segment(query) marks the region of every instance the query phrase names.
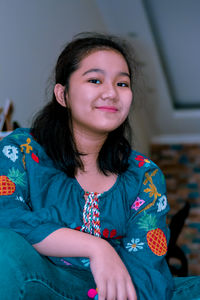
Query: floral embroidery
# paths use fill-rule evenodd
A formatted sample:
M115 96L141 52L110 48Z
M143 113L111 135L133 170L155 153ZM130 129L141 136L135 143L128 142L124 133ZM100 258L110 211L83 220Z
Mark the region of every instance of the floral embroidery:
M158 208L157 212L161 212L162 210L166 209L167 205L167 198L164 194L162 197L158 199L158 203L157 204Z
M12 161L15 162L18 158L18 150L15 146L7 145L9 146L4 146L3 150L2 151L4 155Z
M24 137L24 133L16 133L15 130L12 134L12 138L19 139L19 138Z
M146 185L149 180L149 187L143 191L146 193L149 193L149 196L152 197L154 196L154 201L156 201L157 197L160 196L161 196L161 194L157 192L157 189L153 182L152 177L153 176L157 173L158 169L156 170L150 175L149 175L148 171L145 175L146 179L144 182L144 185Z
M90 260L85 258L86 259L81 259L81 261L85 267L89 267L90 265Z
M152 177L155 176L158 171L158 169L154 170L151 174L150 176L148 172L145 173L145 176L146 178L143 183L145 185L149 182L153 184Z
M158 171L158 169L157 169L155 170L150 174L147 172L145 174L146 179L144 180L143 184L146 185L148 184L146 183L149 183L149 187L144 190L145 193L149 193L149 197L153 197L154 195L154 200L144 208L140 211L136 214L138 214L148 209L155 204L156 200L157 200L158 196L161 196L160 192L159 194L156 187L153 182L152 177L155 176Z
M31 156L34 161L38 163L39 163L39 159L38 156L33 153L32 152Z
M158 196L161 196L161 194L157 192L157 189L155 185L150 183L149 186L149 188L147 188L143 191L146 193L149 193L149 196L152 197L154 196L154 202L156 200Z
M133 237L131 240L131 243L127 243L126 248L126 250L127 248L129 252L137 252L139 250L143 249L143 247L144 243L139 241L141 240L138 238L134 239Z
M137 155L135 158L135 160L139 161L139 162L138 166L141 167L143 166L148 167L151 162L151 161L141 155Z
M110 231L106 228L104 229L102 234L104 238L119 239L123 238L123 236L115 236L117 235L117 231L114 229L113 229Z
M31 159L32 158L35 162L39 163L39 158L36 154L32 152L32 154L31 151L33 151L33 149L31 145L30 146L31 140L32 139L28 138L26 140L27 143L20 145L21 151L23 154L22 162L23 162L24 169L26 169L25 154L25 153L30 154L31 153Z
M144 200L139 198L138 196L137 198L133 204L132 203L131 209L135 209L137 211L138 210L140 206L141 206L146 202Z
M25 202L23 198L24 197L18 196L16 196L16 200L21 202Z
M22 152L24 152L25 149L25 153L30 153L31 150L33 150L32 146L28 145L31 143L31 139L29 138L28 137L26 141L27 143L20 145L21 151Z
M77 226L75 229L75 230L80 231L81 231L82 226Z

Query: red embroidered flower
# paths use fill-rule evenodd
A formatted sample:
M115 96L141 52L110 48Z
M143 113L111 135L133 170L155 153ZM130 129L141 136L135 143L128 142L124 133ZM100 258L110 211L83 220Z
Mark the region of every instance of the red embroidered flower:
M38 163L39 163L39 159L38 156L33 153L32 152L31 156L34 161Z
M139 161L139 165L137 166L141 167L145 165L150 163L150 160L149 160L141 155L137 155L135 158L135 160Z
M114 229L110 231L106 228L103 230L103 237L108 238L120 239L124 236L116 236L117 232L115 229Z

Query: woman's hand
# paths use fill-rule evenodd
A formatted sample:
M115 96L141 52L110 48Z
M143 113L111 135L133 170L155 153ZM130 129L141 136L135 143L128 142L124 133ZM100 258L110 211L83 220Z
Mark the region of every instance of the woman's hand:
M89 234L66 228L61 228L52 233L39 243L33 245L34 248L40 253L46 256L67 257L88 257L90 260L90 265L92 273L98 289L98 300L136 300L137 298L135 290L130 276L124 264L119 256L112 246L106 241L98 237L93 236Z
M98 300L137 300L136 292L130 276L124 264L119 256L109 243L104 240L99 239L99 242L95 245L97 246L94 250L90 258L90 265L93 276L97 286L98 292Z

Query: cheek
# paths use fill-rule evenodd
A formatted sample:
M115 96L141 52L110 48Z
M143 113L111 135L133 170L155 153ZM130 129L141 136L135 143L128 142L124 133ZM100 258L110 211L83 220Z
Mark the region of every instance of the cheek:
M132 93L129 93L126 98L126 100L124 104L124 109L126 112L128 114L131 107L132 101Z

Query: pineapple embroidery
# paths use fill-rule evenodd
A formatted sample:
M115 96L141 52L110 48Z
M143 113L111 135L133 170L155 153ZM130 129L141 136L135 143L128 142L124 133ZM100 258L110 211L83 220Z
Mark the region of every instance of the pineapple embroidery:
M137 224L141 230L142 229L143 229L148 232L146 236L148 245L153 253L158 256L161 256L166 254L167 252L167 240L165 235L163 231L159 228L157 228L157 221L156 216L151 215L153 214L147 214L145 211L144 214L140 219L140 220Z
M21 186L25 186L25 178L24 180L25 173L20 172L18 169L13 168L9 170L9 172L7 176L4 175L0 176L0 194L1 196L8 195L12 195L15 191L16 187L16 183L17 184Z

